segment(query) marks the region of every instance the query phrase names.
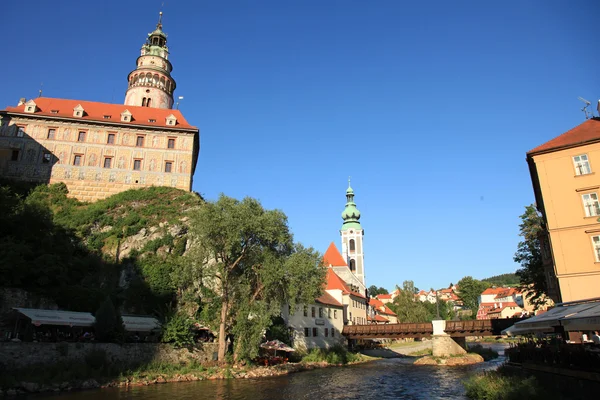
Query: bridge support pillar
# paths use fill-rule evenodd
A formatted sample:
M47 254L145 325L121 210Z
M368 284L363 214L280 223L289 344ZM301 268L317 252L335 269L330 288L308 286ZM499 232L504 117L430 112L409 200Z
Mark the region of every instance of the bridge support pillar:
M434 357L448 357L454 355L466 354L466 342L464 337L453 338L445 332L446 322L445 320L432 320L433 328L433 333L432 340L433 338L432 353Z

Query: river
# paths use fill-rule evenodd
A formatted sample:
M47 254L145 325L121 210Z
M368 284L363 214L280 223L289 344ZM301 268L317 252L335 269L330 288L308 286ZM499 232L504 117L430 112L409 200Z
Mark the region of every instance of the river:
M477 372L496 368L504 361L503 352L505 345L489 345L500 353L501 357L495 360L475 365L460 367L412 366L413 358L384 359L340 368L335 367L302 372L274 378L213 380L156 385L123 389L117 388L67 393L49 396L34 396L38 399L83 400L109 400L136 399L153 400L163 399L176 400L208 399L227 400L258 400L341 399L428 399L466 399L462 381Z

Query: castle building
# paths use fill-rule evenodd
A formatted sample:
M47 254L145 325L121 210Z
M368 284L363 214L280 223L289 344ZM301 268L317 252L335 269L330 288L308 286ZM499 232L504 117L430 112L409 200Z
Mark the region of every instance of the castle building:
M40 97L28 101L21 99L17 106L0 110L0 177L13 180L53 183L64 182L69 190L69 195L84 201L94 201L128 189L149 186L168 186L190 191L199 151L199 129L189 124L179 110L172 110L175 81L171 76L172 66L168 58L167 36L162 30L162 12L156 29L148 35L137 61L136 69L129 73L124 104L112 104L80 100Z

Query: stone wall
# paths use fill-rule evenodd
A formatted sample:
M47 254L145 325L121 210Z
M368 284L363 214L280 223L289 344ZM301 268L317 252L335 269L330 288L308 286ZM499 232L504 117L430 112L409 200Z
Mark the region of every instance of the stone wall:
M141 365L151 362L159 362L176 363L194 360L198 362L203 363L217 360L218 343L205 343L191 351L185 348L181 349L175 349L171 346L166 344L143 343L137 344L125 344L121 345L109 343L36 343L22 342L16 343L8 342L0 344L0 364L7 368L21 368L33 365L45 365L49 366L66 361L72 363L85 362L85 357L93 351L104 351L108 360L113 363L120 363L134 366Z

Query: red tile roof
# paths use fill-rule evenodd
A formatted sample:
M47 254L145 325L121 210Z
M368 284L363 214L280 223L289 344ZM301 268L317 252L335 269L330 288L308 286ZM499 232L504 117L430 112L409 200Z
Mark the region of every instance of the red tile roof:
M495 298L498 299L506 297L511 296L518 293L518 291L514 288L509 288L500 292Z
M506 289L504 288L487 288L489 289L485 289L481 294L482 295L490 295L492 294L496 295L500 293Z
M389 320L382 316L376 314L374 318L367 316L367 320L369 321L384 322L390 322Z
M389 299L391 300L392 295L390 294L380 294L375 296L375 298L382 300L380 299L387 299L385 300Z
M526 154L533 155L537 153L541 153L564 148L579 146L588 143L600 141L600 118L592 118L575 127L559 136L531 150Z
M321 296L315 299L317 303L318 302L322 304L330 305L338 307L342 307L344 306L340 303L332 296L328 293L324 292Z
M37 112L29 114L24 112L25 108L25 104L14 107L6 107L6 112L22 113L34 116L43 116L74 119L85 121L93 121L105 123L114 123L126 125L141 125L165 128L186 129L198 129L190 125L185 119L179 110L135 106L120 104L102 103L82 100L60 99L56 98L38 97L33 100L37 107ZM85 116L79 117L73 117L73 109L79 105L83 106ZM132 115L132 122L121 122L121 114L127 109ZM167 125L166 118L172 114L177 120L175 126ZM104 119L105 114L110 116L110 119ZM157 122L149 122L149 120L154 120ZM55 114L51 111L57 111Z
M328 248L323 257L323 261L326 267L333 266L347 266L347 264L335 245L332 241Z
M375 298L371 298L369 304L370 306L374 308L379 312L388 315L392 315L396 316L396 314L390 309L384 303L379 300Z
M341 290L343 294L349 294L351 291L344 281L334 272L332 268L328 268L326 276L326 290Z

